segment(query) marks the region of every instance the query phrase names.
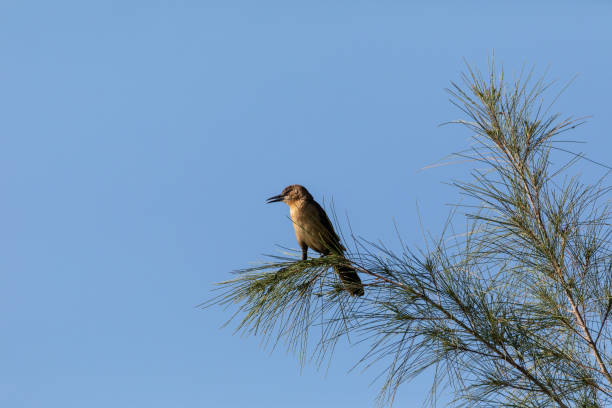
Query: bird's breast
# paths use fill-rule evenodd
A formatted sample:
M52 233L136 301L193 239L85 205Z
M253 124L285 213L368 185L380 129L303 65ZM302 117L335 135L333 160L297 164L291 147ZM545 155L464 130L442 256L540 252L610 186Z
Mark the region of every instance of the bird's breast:
M290 207L290 213L297 240L299 245L305 244L309 247L319 252L326 252L327 245L323 238L329 234L323 226L319 218L320 216L315 207L304 202L303 205L295 205Z
M303 212L296 206L294 205L290 207L290 216L293 223L293 226L296 231L296 235L299 229L297 225L302 225L304 222L304 217Z

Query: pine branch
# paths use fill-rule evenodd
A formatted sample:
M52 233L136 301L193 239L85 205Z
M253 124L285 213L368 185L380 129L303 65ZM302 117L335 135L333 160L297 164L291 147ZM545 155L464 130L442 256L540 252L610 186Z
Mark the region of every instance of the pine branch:
M452 102L468 117L454 122L472 130L474 145L456 155L465 162L479 164L468 181L452 181L466 199L454 209L443 234L424 251L412 250L402 241L399 253L383 245L352 236L353 251L343 257L329 256L302 261L293 256L271 257L272 262L240 271L234 279L220 283L220 294L205 305L237 306L233 319L241 333L259 335L274 348L281 342L297 353L302 364L310 360L320 364L332 356L341 339L369 344L369 351L356 363L366 368L383 365L380 401L391 403L400 385L429 369L433 374L432 397L447 386L454 391L456 406L559 407L601 407L612 404L611 350L612 338L612 262L609 197L610 187L603 185L605 177L591 185L580 183L577 177L566 176L572 167L583 160L585 156L560 147L559 135L578 126L583 119L560 119L541 103L543 92L550 86L542 80L531 82L531 73L509 85L492 63L487 77L468 66L463 86L451 83ZM361 277L367 294L360 299L347 295L333 270L348 259ZM465 211L468 230L449 239L447 231L453 231L461 210ZM570 151L570 159L555 167L558 157Z

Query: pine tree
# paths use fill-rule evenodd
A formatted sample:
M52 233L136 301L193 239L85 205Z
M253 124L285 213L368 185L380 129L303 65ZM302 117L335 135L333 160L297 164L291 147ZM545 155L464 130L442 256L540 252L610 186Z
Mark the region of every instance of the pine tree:
M434 366L433 392L445 386L454 392L454 406L555 407L612 407L612 260L610 244L609 187L604 185L605 178L589 185L570 175L574 165L586 162L583 156L566 149L559 135L581 124L582 120L562 119L541 102L549 84L526 75L509 84L491 62L487 76L468 66L461 85L453 83L448 92L467 119L455 121L473 131L473 145L456 155L475 164L469 180L452 182L466 198L455 208L450 227L462 213L467 221L467 230L448 239L447 232L429 245L428 251L405 248L399 254L379 244L352 237L354 249L347 256L364 281L367 294L362 298L351 297L342 289L332 267L346 260L331 256L302 261L292 256L272 257L268 263L238 271L236 277L220 284L220 293L209 304L238 306L234 318L238 330L263 336L273 343L282 342L299 354L301 363L310 357L321 363L344 335L370 343L369 351L359 363L389 362L380 396L382 402L391 402L399 385ZM561 166L552 162L563 154L569 157Z

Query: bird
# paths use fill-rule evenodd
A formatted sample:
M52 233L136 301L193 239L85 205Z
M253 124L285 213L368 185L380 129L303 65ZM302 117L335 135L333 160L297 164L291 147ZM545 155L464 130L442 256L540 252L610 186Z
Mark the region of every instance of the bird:
M332 254L344 257L345 248L341 244L339 237L336 233L330 220L323 208L317 203L305 187L301 185L295 184L284 188L281 194L268 198L266 203L283 202L289 206L291 219L293 224L298 244L302 251L302 260L307 260L308 250L310 248L324 256ZM355 269L349 265L348 260L346 265L333 266L335 271L339 277L345 289L353 296L362 296L364 292L363 285Z

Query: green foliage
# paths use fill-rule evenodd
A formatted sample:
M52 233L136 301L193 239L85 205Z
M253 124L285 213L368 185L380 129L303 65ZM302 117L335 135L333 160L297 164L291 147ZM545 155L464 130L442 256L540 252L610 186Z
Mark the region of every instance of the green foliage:
M371 346L359 363L367 367L376 363L386 363L380 402L391 402L399 386L430 367L434 373L432 397L445 386L455 392L454 406L548 407L602 407L612 405L612 326L609 321L612 307L612 258L610 250L610 208L606 198L610 190L602 181L587 185L568 175L569 169L583 158L561 147L559 135L582 122L549 114L541 100L547 84L527 77L507 86L503 72L497 73L493 64L486 77L469 67L462 86L454 83L448 93L467 118L456 122L473 131L473 146L457 155L476 164L470 180L452 182L467 199L455 212L463 211L470 227L452 240L441 237L428 252L405 249L399 254L380 245L354 238L355 249L347 256L364 280L367 295L359 299L347 295L331 268L343 262L342 258L326 257L297 262L294 257L276 258L276 262L240 271L235 279L221 283L221 293L210 304L237 305L238 330L248 334L259 334L276 345L280 340L299 353L302 363L310 356L319 363L329 356L340 338L348 335ZM556 167L551 156L566 152L570 160ZM308 338L314 329L321 333L310 342Z

